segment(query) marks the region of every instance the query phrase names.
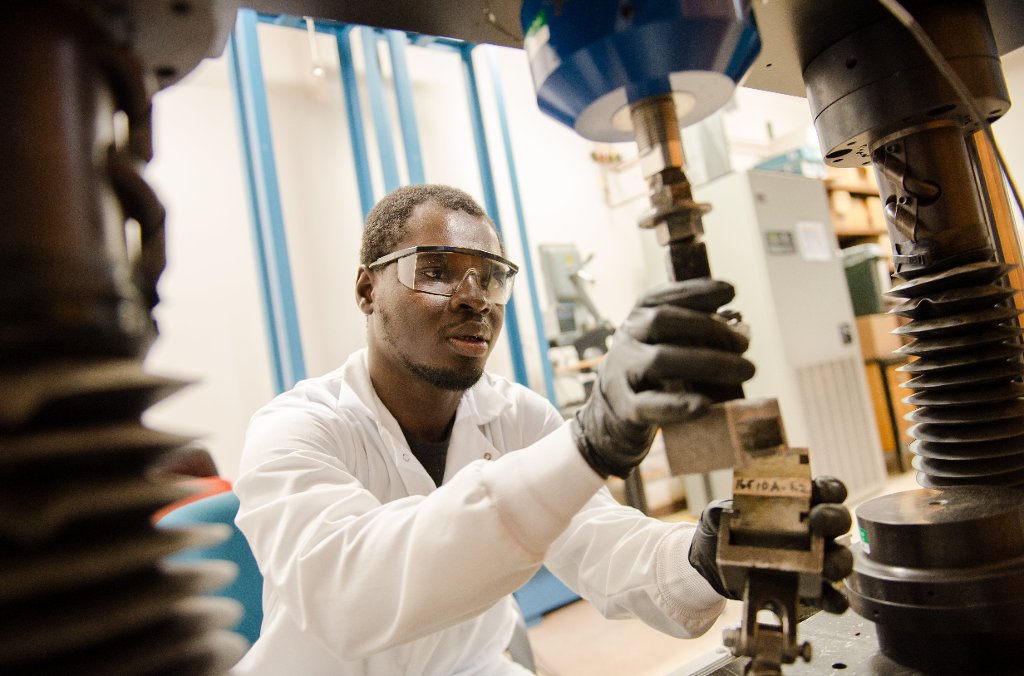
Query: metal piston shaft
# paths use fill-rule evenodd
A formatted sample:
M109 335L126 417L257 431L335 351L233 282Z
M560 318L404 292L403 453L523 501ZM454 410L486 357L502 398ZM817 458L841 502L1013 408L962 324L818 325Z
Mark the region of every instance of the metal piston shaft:
M897 351L914 359L898 369L913 376L905 384L913 393L905 400L918 408L908 416L915 424L910 431L919 483L927 488L970 484L1019 485L1024 483L1024 403L1020 382L1023 368L1014 293L1005 278L1012 267L997 260L987 229L964 131L954 121L936 121L879 141L872 154L894 250L894 265L901 280L889 293L901 302L890 311L908 320L895 332L912 340Z
M641 169L649 185L649 197L653 207L641 218L640 227L654 230L659 244L668 248L669 272L671 279L682 280L711 276L705 248L701 238L703 231L701 217L710 210L710 205L694 202L690 184L684 172L685 161L674 100L671 94L644 99L631 105L630 111L635 137L639 148Z
M652 207L641 217L640 227L654 230L658 243L667 248L669 278L676 280L685 280L711 276L705 243L702 239L703 231L702 217L712 208L708 204L696 202L693 198L691 186L684 172L685 161L679 124L674 99L670 94L643 99L631 105L630 110L634 132L639 148L641 169L649 184L649 197ZM724 387L705 383L695 384L688 385L707 395L714 402L743 398L742 387ZM727 461L719 467L730 467Z

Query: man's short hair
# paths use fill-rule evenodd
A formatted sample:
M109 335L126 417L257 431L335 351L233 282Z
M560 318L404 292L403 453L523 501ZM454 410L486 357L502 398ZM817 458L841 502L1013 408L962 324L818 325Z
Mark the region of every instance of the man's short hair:
M391 252L407 232L408 220L416 206L431 201L444 209L463 211L471 216L483 218L497 233L497 228L481 206L467 193L457 188L441 184L421 184L400 187L383 197L368 214L364 227L360 253L360 262L366 265Z

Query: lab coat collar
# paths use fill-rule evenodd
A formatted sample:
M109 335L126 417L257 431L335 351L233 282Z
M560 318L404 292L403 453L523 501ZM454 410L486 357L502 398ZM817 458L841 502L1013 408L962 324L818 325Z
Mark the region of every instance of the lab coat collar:
M359 407L376 423L379 433L392 450L402 480L409 494L426 495L436 488L433 481L419 463L410 461L411 450L397 421L380 400L373 387L368 372L367 351L363 349L351 355L341 370L342 385L339 389L338 406L343 407ZM458 406L450 440L448 460L446 464L445 480L469 462L480 457L487 459L498 455L493 444L480 429L514 404L495 388L489 375L485 375L463 395Z

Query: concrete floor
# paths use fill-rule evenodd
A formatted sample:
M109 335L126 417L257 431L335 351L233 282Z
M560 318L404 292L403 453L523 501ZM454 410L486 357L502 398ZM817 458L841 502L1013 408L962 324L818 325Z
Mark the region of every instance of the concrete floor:
M698 661L720 648L723 629L739 623L741 603L731 601L716 624L701 638L686 640L675 639L650 628L638 620L606 620L587 601L578 601L550 613L538 624L530 628L529 633L539 676L663 676L693 662ZM885 488L878 495L919 488L915 480L915 471L890 476Z

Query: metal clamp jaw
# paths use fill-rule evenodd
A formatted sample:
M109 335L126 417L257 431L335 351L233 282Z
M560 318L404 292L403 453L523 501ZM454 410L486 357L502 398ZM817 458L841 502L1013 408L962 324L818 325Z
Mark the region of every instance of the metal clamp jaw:
M798 608L800 599L817 599L821 597L824 556L824 539L809 532L812 484L806 449L779 447L774 455L752 458L749 464L734 470L733 507L722 514L716 559L727 588L736 595L742 594L744 613L740 627L724 631L724 642L735 655L753 657L746 673L762 676L781 673L781 665L811 659L811 644L797 641Z
M810 645L796 642L799 599L815 600L821 597L825 539L810 535L809 518L812 502L812 478L807 449L790 448L787 444L776 399L741 399L713 405L705 417L663 428L667 455L672 472L702 472L733 466L733 506L722 513L717 550L717 562L728 590L744 600L744 616L740 627L726 630L723 640L735 655L753 657L747 673L763 675L779 673L781 665L812 657ZM765 610L774 621L757 618Z

